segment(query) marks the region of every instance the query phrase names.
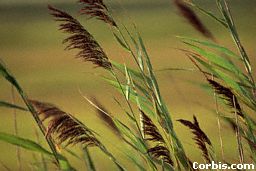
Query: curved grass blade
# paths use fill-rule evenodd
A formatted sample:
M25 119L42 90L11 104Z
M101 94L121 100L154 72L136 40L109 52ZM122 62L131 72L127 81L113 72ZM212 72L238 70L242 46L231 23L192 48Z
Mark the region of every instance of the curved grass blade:
M12 104L4 101L0 101L0 107L13 108L18 109L24 111L28 111L26 108Z
M252 95L247 91L245 90L244 86L240 85L241 84L228 75L221 70L217 69L217 68L212 66L201 59L198 56L194 55L190 54L192 55L188 55L197 61L199 63L206 69L214 75L214 77L218 78L224 81L226 85L234 90L236 94L240 97L240 101L241 100L249 107L253 109L255 109L255 105L251 99L252 99Z
M140 81L143 82L144 80L144 79L143 75L139 72L131 68L127 67L127 69L130 73L132 76L133 77L134 77ZM125 73L125 69L124 65L118 63L113 61L111 61L111 64L117 69L123 73ZM145 76L148 83L149 81L150 83L150 78L147 76Z
M235 72L238 75L243 75L242 71L232 63L228 60L218 55L211 52L205 50L197 46L185 41L182 41L186 44L189 45L191 49L192 49L199 54L204 57L210 62L215 64L224 69L231 72Z
M133 89L130 89L129 98L131 101L137 104L138 100L139 99L141 106L141 107L144 111L149 112L150 115L153 116L154 116L154 112L152 112L151 106L148 104L152 104L148 101L148 99L143 96L139 95L140 94L135 93ZM102 78L106 81L111 85L117 89L118 91L118 92L122 93L120 89L120 87L118 83L114 80L113 80L106 78ZM125 89L125 85L121 85L123 89Z
M125 170L117 160L99 140L100 139L96 138L97 133L89 128L77 119L70 114L65 112L58 108L54 105L49 103L41 102L33 100L29 100L37 110L38 114L41 116L42 120L45 123L47 119L47 131L46 136L55 136L57 141L58 139L58 143L61 144L65 143L66 146L79 144L83 146L84 147L93 146L97 147L111 159L118 168L120 170Z
M83 148L84 159L86 163L87 169L89 171L96 171L95 166L92 160L91 156L89 152L89 150L86 146L85 148Z
M190 38L181 36L177 36L179 39L184 40L187 42L189 41L195 43L199 43L197 44L203 45L210 48L218 50L218 51L223 53L227 55L236 59L241 60L241 57L229 49L223 46L219 45L218 44L207 41L203 41L198 39Z
M222 25L226 28L228 28L228 25L225 21L225 20L216 16L211 12L204 9L197 5L193 3L189 3L190 5L198 9L198 10L204 14L205 14L216 21Z
M149 73L150 82L148 82L148 83L153 90L151 90L155 93L151 93L154 95L153 99L157 102L157 106L158 104L161 111L162 112L160 112L166 123L168 133L171 135L173 142L172 140L173 149L175 154L179 159L179 160L185 169L187 169L190 167L189 166L185 152L182 144L177 136L175 130L174 132L171 116L167 107L163 100L161 95L160 92L156 78L154 74L153 68L151 63L150 58L148 54L142 38L139 32L137 32L138 37L140 46L142 50L143 54L145 58L146 66Z
M76 169L72 167L67 159L67 158L62 155L59 154L58 157L59 162L59 166L61 170L62 171L76 171Z
M45 128L42 123L36 111L31 103L30 103L26 94L22 89L21 87L15 78L7 69L1 61L0 62L0 75L1 75L10 83L14 86L29 110L37 124L40 130L44 135L45 133ZM57 163L59 163L58 158L58 153L55 146L53 141L51 137L46 137L46 140L50 148L53 153L55 159Z
M140 171L147 171L147 169L136 160L138 159L135 159L133 155L127 155L129 154L125 155L135 164Z
M35 142L31 140L23 138L13 135L1 132L0 133L0 140L8 143L14 145L18 146L31 151L38 152L42 153L49 156L50 155L51 157L52 153L42 147L42 146Z
M138 137L131 131L129 127L128 127L120 121L118 120L114 120L116 125L122 134L130 140L131 142L145 159L150 168L154 171L158 170L157 169L155 164L152 159L148 155L144 155L147 153L147 148L143 140L142 140ZM130 158L129 156L128 158Z
M23 138L13 135L1 132L0 133L0 141L3 141L10 144L18 146L27 150L33 151L34 152L38 152L51 157L53 156L53 154L47 150L37 143L31 140ZM65 157L59 154L56 156L58 157L59 165L60 169L64 171L75 171L75 169L73 168Z
M127 100L129 100L131 89L131 80L129 75L129 71L127 69L126 65L124 66L125 68L126 81L125 96Z
M113 34L115 38L117 41L121 46L122 47L127 51L130 52L130 50L126 45L121 39L122 38L117 37L119 36L113 32Z

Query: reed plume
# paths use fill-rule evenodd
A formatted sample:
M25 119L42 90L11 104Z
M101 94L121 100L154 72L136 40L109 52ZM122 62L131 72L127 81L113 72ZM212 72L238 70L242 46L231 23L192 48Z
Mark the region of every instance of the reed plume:
M174 3L175 5L178 9L180 13L195 29L203 35L208 38L213 39L214 39L213 35L212 34L206 27L195 13L190 7L183 2L183 0L174 0Z
M226 105L233 109L233 110L236 110L234 111L233 112L237 111L236 112L236 113L243 118L244 118L244 116L240 105L237 98L233 92L228 88L215 81L211 79L207 79L208 83L212 86L216 93L225 101Z
M33 100L30 100L30 102L35 108L43 123L47 123L47 127L46 136L51 136L56 137L57 143L62 145L65 141L65 146L72 145L81 144L84 146L99 146L100 142L96 139L91 130L84 125L79 121L71 115L61 110L53 105L49 103L46 103Z
M65 39L64 39L63 43L67 43L68 44L65 49L67 50L78 49L79 51L76 56L76 57L84 59L84 61L89 61L96 65L96 66L104 68L108 70L112 68L112 66L108 59L107 55L105 53L101 47L91 34L80 24L78 20L77 20L67 13L51 6L48 6L49 11L50 9L50 14L56 19L54 20L61 22L58 29L66 33L70 34L70 36Z
M116 27L117 25L114 20L111 16L109 12L109 10L105 4L104 4L103 0L79 0L80 4L84 5L84 6L80 11L81 14L83 14L87 15L91 18L95 18L99 20L101 20L110 25Z
M202 130L200 127L196 117L194 115L193 117L194 121L193 123L189 121L181 119L177 121L179 121L182 124L190 129L194 135L194 139L200 150L201 150L206 161L210 163L211 162L208 150L206 144L210 145L210 146L212 145L211 142L207 136Z
M151 148L149 148L147 152L154 158L160 160L161 160L167 164L173 166L173 162L171 158L169 149L167 148L166 143L163 138L158 129L154 124L150 118L141 110L140 109L140 114L141 128L143 135L144 140L150 141L152 142L156 142L157 144Z
M142 111L141 112L141 124L142 132L144 137L142 137L146 140L158 142L162 142L163 144L164 140L163 137L162 137L157 128L148 116ZM148 136L148 138L145 137Z

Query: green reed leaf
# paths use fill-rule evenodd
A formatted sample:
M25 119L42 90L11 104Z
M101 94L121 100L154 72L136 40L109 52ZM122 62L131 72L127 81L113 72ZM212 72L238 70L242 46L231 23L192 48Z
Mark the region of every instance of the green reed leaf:
M83 149L84 159L86 163L87 169L89 171L96 171L95 166L92 159L88 148L86 147L84 148Z
M130 51L130 49L126 46L126 42L125 44L121 39L120 37L119 39L119 36L117 34L113 33L114 36L117 41L121 46L122 47L127 51L131 52Z
M137 104L138 100L139 99L141 107L146 112L152 116L154 115L154 114L151 108L150 103L151 105L150 101L143 96L135 93L133 89L130 89L130 93L129 98L133 103ZM117 81L106 78L103 78L103 79L118 90L118 92L122 93L122 91L118 83L117 82ZM125 85L121 85L122 89L125 89Z
M28 111L26 108L12 104L4 101L0 101L0 107L12 108L17 109L24 111Z
M190 42L197 43L201 45L203 45L210 48L218 50L218 51L227 55L236 59L241 60L241 57L229 49L223 46L207 41L203 41L198 39L191 38L179 36L176 36L182 40L187 41L185 42Z
M129 70L128 72L126 65L124 65L125 71L126 81L125 96L127 100L129 100L131 89L131 82L129 74Z
M208 16L225 27L226 28L228 28L228 25L224 19L218 17L211 12L204 9L197 5L193 3L190 3L190 5L195 7L196 8L201 12L204 14L206 14L206 16Z
M38 152L39 152L46 155L50 156L53 154L51 153L47 150L42 147L42 146L35 142L31 140L23 138L13 135L1 132L0 133L0 140L8 143L14 145L18 146L31 151Z
M185 41L183 42L188 45L189 45L191 49L192 49L199 54L204 57L210 62L215 63L213 64L217 65L222 68L231 72L236 72L238 74L242 74L242 73L238 67L237 67L232 63L226 59L218 55L211 52L205 50L199 47Z

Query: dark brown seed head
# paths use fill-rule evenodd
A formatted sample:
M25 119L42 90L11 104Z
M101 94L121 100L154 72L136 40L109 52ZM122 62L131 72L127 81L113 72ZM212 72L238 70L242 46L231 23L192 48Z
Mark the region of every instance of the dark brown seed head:
M154 124L150 118L141 110L140 111L140 118L143 136L144 140L156 143L157 144L150 148L149 148L147 152L154 158L162 161L172 166L173 166L173 161L172 161L169 149L166 146L166 144L163 138L158 129Z
M173 162L170 156L170 152L166 147L161 145L158 145L154 147L149 149L148 152L153 158L155 158L159 159L168 164L172 166L173 166Z
M233 109L235 111L231 111L234 113L236 112L237 114L243 118L244 118L244 114L243 113L240 105L238 101L236 96L235 95L231 90L231 89L226 87L215 81L211 79L207 79L208 82L219 96L225 101L226 105Z
M41 119L43 123L47 124L47 129L46 136L54 136L58 142L58 144L62 144L62 143L66 142L66 146L71 145L81 144L85 146L99 146L100 142L96 139L92 132L86 126L79 122L79 121L69 114L63 111L51 104L47 103L45 103L33 100L30 100L30 102L35 108Z
M163 138L159 132L158 128L157 128L148 116L142 111L140 111L141 125L142 132L144 136L145 141L146 140L158 142L164 142Z
M111 63L109 61L107 56L101 47L91 34L74 18L72 16L65 12L55 8L51 6L48 6L50 13L55 19L57 21L61 22L59 29L60 30L66 33L70 34L70 36L63 41L63 43L67 43L67 45L65 49L69 50L74 49L78 49L79 51L76 56L80 58L84 59L84 61L89 61L95 64L96 66L105 68L106 69L111 69L112 67Z
M80 4L84 5L84 6L80 11L81 14L84 14L90 17L91 18L95 18L104 21L106 23L110 24L110 25L115 27L117 26L115 22L111 16L110 15L109 11L107 7L103 2L103 0L79 0Z
M202 152L204 157L207 162L211 162L208 151L206 144L211 145L211 142L207 136L202 130L200 127L196 117L195 116L193 117L194 121L193 123L187 120L182 120L184 119L177 120L185 126L189 128L192 132L194 134L194 138L193 138L198 146L198 147Z

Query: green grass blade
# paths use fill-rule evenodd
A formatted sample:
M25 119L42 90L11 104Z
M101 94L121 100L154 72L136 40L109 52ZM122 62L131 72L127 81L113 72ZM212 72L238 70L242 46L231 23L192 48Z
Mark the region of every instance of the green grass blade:
M12 108L17 109L24 111L28 111L26 108L15 105L4 101L0 101L0 107Z
M222 68L231 72L236 72L234 73L239 74L241 75L242 73L238 67L237 67L232 63L226 59L218 55L205 50L188 42L184 41L185 44L189 45L189 47L202 56L206 58L209 62L213 63L218 66Z
M189 42L197 43L201 45L203 45L210 48L218 50L218 51L227 55L236 59L237 59L241 60L240 56L235 53L229 49L223 46L221 46L217 44L207 41L203 41L198 39L191 38L179 36L176 36L180 39L184 41Z
M237 82L231 77L222 71L214 67L202 60L198 57L194 55L191 55L191 57L192 57L206 69L212 74L216 77L220 79L225 82L226 85L230 88L234 90L235 92L239 97L241 101L249 107L254 110L256 110L255 105L251 99L252 99L252 97L251 93L244 89L244 87L240 85L241 84Z
M81 157L71 150L67 148L63 147L62 147L65 152L66 152L75 158L79 160L81 160Z
M150 85L154 92L154 99L156 102L157 103L156 106L159 106L160 111L161 109L160 113L164 118L165 124L166 122L165 126L167 126L167 129L165 129L171 136L172 140L171 144L173 149L169 149L173 151L174 151L177 156L185 169L188 169L189 167L187 159L183 146L177 136L173 128L173 125L171 117L167 107L163 100L161 95L160 92L156 78L154 74L153 68L151 63L150 58L145 47L143 40L139 33L138 34L137 32L140 45L145 58L146 66L147 64L147 69L149 73L150 80L151 82L147 83Z
M135 47L137 55L138 60L138 64L142 72L144 72L144 63L142 53L138 44L134 37L132 35L126 27L124 26L125 29L128 35L132 42Z
M222 25L226 28L228 28L228 24L223 19L216 16L211 12L204 9L197 5L193 3L189 3L190 5L196 8L201 12L207 16L208 16L214 20L218 23Z
M63 156L59 154L58 156L59 166L61 171L76 171L76 169L72 167L66 157Z
M126 65L124 65L126 78L126 82L125 95L126 99L129 100L131 89L131 84L130 86L131 82L128 71Z
M203 66L213 74L213 75L222 80L231 88L235 90L240 93L243 92L240 85L233 79L222 71L216 68L205 62L198 57L194 55L191 55L191 57L192 57Z
M130 52L130 50L126 45L119 37L117 34L113 33L114 36L117 41L121 46L122 47L127 51Z
M144 80L143 75L139 72L131 68L127 67L127 69L130 73L132 76L133 77L137 79L135 80L139 80L141 82L145 81ZM116 68L123 73L125 73L125 69L124 65L118 63L113 61L111 61L111 62L115 68ZM147 83L148 82L150 82L150 78L146 76Z
M8 143L14 145L18 146L31 151L38 152L39 152L46 155L50 156L53 154L51 153L47 150L42 147L42 146L35 142L31 140L23 138L13 135L1 132L0 133L0 140Z
M156 166L151 158L146 154L147 152L147 148L143 140L138 137L131 131L129 127L128 127L120 121L116 119L114 121L116 125L122 134L123 135L130 140L130 141L136 148L141 155L147 162L147 163L151 169L155 171L156 170ZM141 169L143 168L141 166L137 166Z
M241 81L242 81L243 84L247 85L251 85L251 83L248 77L242 72L238 66L234 65L231 61L216 54L205 50L199 47L185 41L183 42L188 45L189 45L189 47L195 51L197 53L202 56L208 61L209 61L209 64L214 65L223 69L229 72L229 75L233 75L234 76Z
M147 171L145 167L144 169L144 166L143 166L139 163L137 159L135 159L133 155L127 155L129 154L125 155L133 162L131 163L134 163L140 171Z
M19 86L17 82L13 76L9 74L9 72L6 67L5 67L1 61L0 62L0 75L1 75L8 81L16 88L19 90L17 91L21 91Z
M7 69L0 60L0 75L1 75L16 88L17 91L26 105L28 109L32 115L37 124L39 128L43 135L44 133L45 135L45 131L46 131L36 111L33 106L29 101L27 96L20 86L15 78ZM58 153L55 146L53 141L51 137L45 137L45 139L47 142L55 158L57 163L59 163L58 158Z
M84 147L86 148L83 148L84 159L86 163L87 169L89 171L96 171L95 166L92 159L88 149L88 147Z
M24 149L35 152L41 153L48 156L53 156L53 154L47 150L37 143L31 140L19 137L14 135L1 132L0 133L0 141L2 141L13 145L18 146ZM60 169L64 171L74 171L75 169L73 168L65 157L59 154L58 153L58 157L59 165Z
M137 103L138 98L139 99L141 106L142 109L146 111L144 112L148 112L148 114L152 115L150 116L154 115L150 106L151 103L144 97L140 95L135 93L133 89L130 89L129 98L133 103ZM103 78L105 81L117 89L119 93L122 93L121 89L118 83L114 80L112 80L107 78ZM124 90L126 86L125 85L121 85Z
M123 136L127 137L135 146L138 149L143 152L146 152L146 149L144 145L139 141L138 142L138 138L132 131L132 130L119 120L117 119L114 120L114 121L118 129L119 129Z
M117 82L117 81L109 79L110 78L103 78L105 81L114 87L118 89L118 91L121 91L118 83ZM131 97L133 101L134 100L136 96L135 95L134 91L131 89L130 88L130 93L129 93L130 99ZM139 97L142 102L147 103L148 101L145 97L141 96ZM124 90L126 87L126 86L122 84L121 83L121 86Z
M151 97L148 91L145 87L143 75L139 72L126 66L126 68L124 67L125 66L118 63L114 62L112 63L114 67L116 67L119 71L127 76L127 71L130 75L130 77L134 78L134 84L139 91L148 99L152 98ZM147 82L150 82L150 78L146 76Z
M252 69L251 64L249 57L242 44L234 22L230 11L228 6L226 0L217 0L217 4L219 8L219 9L223 16L226 21L227 25L228 23L228 28L230 32L235 44L236 44L237 48L239 51L245 67L249 77L250 77L250 79L255 85L254 80L252 73Z

